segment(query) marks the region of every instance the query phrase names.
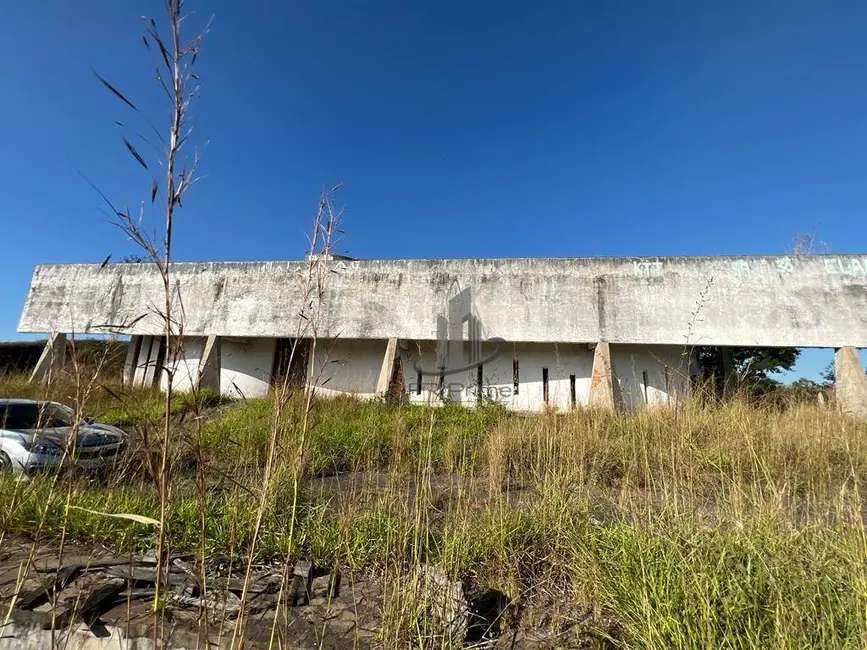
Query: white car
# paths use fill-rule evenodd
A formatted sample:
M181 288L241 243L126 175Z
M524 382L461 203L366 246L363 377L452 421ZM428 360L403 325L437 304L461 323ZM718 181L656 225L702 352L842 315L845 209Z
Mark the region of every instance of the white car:
M30 474L43 470L62 468L74 468L97 472L113 466L126 446L126 434L116 427L83 419L76 428L74 410L57 402L16 399L0 399L0 473Z

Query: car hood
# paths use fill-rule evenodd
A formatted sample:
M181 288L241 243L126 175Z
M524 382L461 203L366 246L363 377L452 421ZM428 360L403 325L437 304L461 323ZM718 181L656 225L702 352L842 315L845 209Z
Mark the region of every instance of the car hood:
M123 441L125 436L122 431L109 425L91 425L79 426L76 441L76 447L89 447L116 444ZM73 431L73 427L55 427L42 430L16 431L24 443L31 443L37 440L47 440L60 447L65 447Z

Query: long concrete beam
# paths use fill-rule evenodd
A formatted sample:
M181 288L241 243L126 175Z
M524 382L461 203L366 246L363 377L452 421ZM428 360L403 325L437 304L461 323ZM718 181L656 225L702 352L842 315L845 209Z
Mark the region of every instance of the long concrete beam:
M812 255L806 256L607 258L474 259L329 261L319 335L324 337L437 340L438 321L469 303L474 324L485 338L500 337L508 341L587 342L744 346L867 347L867 255ZM172 270L173 283L183 305L185 333L192 335L291 337L296 333L308 266L305 261L175 263ZM98 265L41 265L36 267L19 325L19 332L102 332L129 324L124 333L157 335L164 329L155 307L162 304L162 288L157 271L151 264L110 264L102 268Z

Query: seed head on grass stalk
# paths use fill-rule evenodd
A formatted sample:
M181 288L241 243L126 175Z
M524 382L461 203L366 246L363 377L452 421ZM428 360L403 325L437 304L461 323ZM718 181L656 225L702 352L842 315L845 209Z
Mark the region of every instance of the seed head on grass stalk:
M109 209L109 221L123 232L155 267L160 277L163 293L161 306L154 304L152 310L162 323L166 349L164 414L162 437L156 443L160 463L154 478L159 499L160 513L157 541L157 576L154 603L155 617L162 590L166 536L166 517L168 509L170 466L169 457L174 373L182 356L183 324L183 308L180 293L172 287L171 269L174 220L188 190L198 179L197 170L200 158L196 152L189 161L185 153L193 132L189 120L190 105L199 95L198 76L194 70L203 39L210 24L188 41L181 38L181 27L186 18L183 0L164 0L169 37L162 37L156 18L146 18L143 43L156 58L155 77L169 107L170 119L167 128L163 130L154 125L119 88L95 71L96 79L148 126L148 136L136 132L132 138L121 136L122 143L133 159L150 177L147 194L151 206L162 211L162 227L158 236L155 216L150 230L144 220L147 201L142 201L137 216L127 207L119 210L102 192L97 189ZM143 142L155 152L156 164L150 163L132 141ZM160 166L163 170L162 180L153 174ZM157 642L157 627L155 619L153 643Z

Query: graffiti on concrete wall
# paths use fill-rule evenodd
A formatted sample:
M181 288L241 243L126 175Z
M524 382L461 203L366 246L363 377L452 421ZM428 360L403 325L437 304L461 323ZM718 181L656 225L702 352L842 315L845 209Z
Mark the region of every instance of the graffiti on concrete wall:
M755 259L738 259L730 261L730 270L737 276L742 278L757 277L773 275L783 275L806 272L815 268L807 268L795 257L784 256L770 259L763 258ZM855 276L867 277L867 258L847 257L827 257L822 259L822 268L826 274L834 275Z
M795 259L789 257L774 258L773 261L767 259L749 260L745 259L735 260L731 262L731 269L734 274L740 277L750 277L754 275L781 274L789 274L796 271Z
M663 271L663 261L633 261L633 272L636 277L658 277L662 275Z
M824 259L825 270L828 274L841 275L867 276L867 258L846 257L846 258L831 257Z

